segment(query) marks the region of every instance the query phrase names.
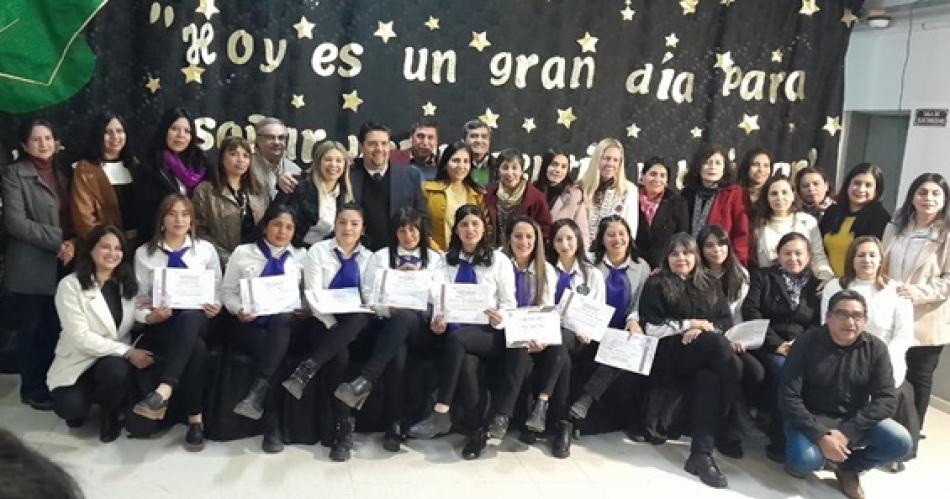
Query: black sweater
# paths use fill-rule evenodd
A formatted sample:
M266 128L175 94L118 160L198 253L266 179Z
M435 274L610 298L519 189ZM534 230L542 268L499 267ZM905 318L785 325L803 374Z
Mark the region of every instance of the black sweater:
M851 213L847 201L830 206L826 211L819 222L819 229L822 236L839 231L844 220L850 216L854 216L855 220L852 226L852 233L856 237L871 235L882 239L884 230L891 219L891 215L879 201L872 202L855 213Z
M648 324L660 325L674 321L680 321L694 319L710 320L720 332L725 332L733 325L728 303L717 279L712 279L711 291L716 295L710 300L709 291L703 292L693 284L691 278L683 280L667 271L663 271L648 278L641 295L639 307L641 325L645 331ZM664 295L662 282L668 279L679 288L676 295L678 299L674 301L668 300Z
M765 340L761 349L765 352L771 354L785 341L794 341L809 328L820 324L820 298L817 291L819 281L812 275L802 290L798 309L792 310L787 288L781 271L776 265L768 268L754 269L750 274L749 291L741 307L742 319L747 320L766 319L770 321Z

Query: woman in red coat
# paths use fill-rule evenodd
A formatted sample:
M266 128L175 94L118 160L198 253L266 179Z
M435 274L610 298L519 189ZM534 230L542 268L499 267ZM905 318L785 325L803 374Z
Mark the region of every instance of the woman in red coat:
M494 247L504 247L508 221L519 215L526 215L539 223L546 241L552 221L548 204L544 194L525 179L523 158L520 152L514 149L506 149L500 153L498 174L499 180L488 187L484 200L489 219L488 236Z
M683 196L689 210L690 232L695 238L703 228L709 225L719 225L725 229L734 245L736 256L743 265L747 265L749 252L749 205L743 189L734 182L735 175L732 167L727 161L727 155L720 145L704 145L695 154L690 164L686 175Z

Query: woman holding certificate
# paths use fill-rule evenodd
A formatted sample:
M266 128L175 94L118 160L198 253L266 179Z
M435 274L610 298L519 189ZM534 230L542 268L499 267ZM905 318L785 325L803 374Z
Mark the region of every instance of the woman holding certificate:
M389 246L378 251L370 258L362 283L363 295L369 297L379 316L369 329L374 338L372 354L356 379L338 385L334 395L349 407L360 409L379 378L386 374L388 410L390 422L385 431L383 445L387 451L398 452L404 435L403 426L405 395L406 340L412 335L431 335L428 326L430 315L428 311L429 289L433 282L441 281L444 275L444 264L441 254L429 248L429 237L420 213L412 207L402 207L394 214L391 225L394 229ZM410 293L415 303L408 302ZM399 306L383 305L396 302Z
M206 356L206 347L201 335L209 319L217 315L221 307L215 292L222 275L217 252L211 243L196 237L192 203L181 194L170 194L159 205L155 234L148 243L138 248L135 254L135 273L139 284L135 320L145 325L137 339L137 345L155 354L159 371L158 386L134 406L133 412L149 420L163 420L172 393L179 393L188 415L188 429L185 440L185 449L199 452L205 445L202 418L204 360Z
M277 413L278 392L272 387L273 377L284 358L289 348L294 309L299 308L299 284L302 278L302 263L306 257L305 251L292 247L291 242L295 230L294 213L287 205L273 204L266 212L260 223L260 234L254 242L238 246L231 255L220 287L223 304L240 322L233 335L234 345L254 359L257 375L246 397L235 406L234 413L256 420L264 416L264 434L261 449L268 453L280 452L284 447ZM286 293L251 294L252 286L261 279L271 279L283 275L288 288L296 288L296 303L293 299L293 290L281 289Z
M473 205L464 205L456 211L451 240L446 256L446 283L480 285L481 292L464 295L447 288L453 284L445 284L431 323L431 330L438 335L445 334L440 370L441 382L432 414L409 429L409 435L418 438L431 438L448 432L452 425L450 411L466 355L470 354L482 358L497 357L507 349L500 310L516 309L514 269L509 258L500 251L492 249L491 242L486 236L486 229L482 209ZM478 324L473 317L470 323L448 323L446 315L462 304L458 296L485 298L476 305L486 304ZM474 459L479 457L486 444L487 436L483 426L478 422L463 451L463 459ZM469 380L462 385L465 392L460 395L465 405L465 414L476 414L480 392L476 381ZM453 296L446 296L451 290Z
M360 243L364 232L364 218L362 208L354 203L346 203L337 211L334 228L335 237L317 243L310 247L303 269L306 289L317 319L316 330L311 333L316 339L311 355L297 366L294 372L281 384L295 399L301 399L307 385L325 365L328 369L326 376L328 386L338 386L344 382L343 376L350 363L349 347L367 328L369 321L368 309L362 309L360 290L365 270L372 253ZM330 458L335 461L345 461L350 458L354 423L347 400L359 409L365 399L357 400L350 398L335 404L336 424ZM352 302L353 309L331 313L324 307L333 306L334 302L338 305L344 302Z

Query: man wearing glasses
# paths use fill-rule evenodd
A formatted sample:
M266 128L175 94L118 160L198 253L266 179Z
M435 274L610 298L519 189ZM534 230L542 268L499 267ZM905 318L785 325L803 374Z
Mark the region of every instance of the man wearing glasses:
M856 291L842 290L830 299L825 326L812 329L796 341L790 349L782 375L779 398L785 424L786 440L786 469L791 475L802 478L822 468L828 460L836 465L835 474L842 492L849 498L864 498L864 493L859 480L859 473L883 464L900 460L912 450L912 440L907 430L890 418L896 409L897 399L887 347L884 342L865 331L867 312L865 299Z
M253 170L260 185L266 189L271 200L275 198L279 190L288 194L293 192L297 184L297 177L301 171L300 167L285 156L288 139L288 130L282 121L276 118L269 117L263 119L256 124L255 152L252 159Z

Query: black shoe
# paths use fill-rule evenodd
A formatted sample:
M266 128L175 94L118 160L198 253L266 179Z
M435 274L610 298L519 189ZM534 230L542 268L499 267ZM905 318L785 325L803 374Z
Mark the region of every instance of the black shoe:
M547 413L550 404L548 400L538 399L535 403L532 411L525 423L525 426L532 431L538 433L544 433L546 425Z
M412 438L430 439L442 434L448 433L451 428L451 417L448 413L440 413L433 411L428 417L410 427L408 433Z
M574 419L579 421L585 419L590 408L593 402L593 397L585 392L580 398L571 405L570 410L570 416Z
M691 453L684 466L685 471L698 476L703 483L711 487L718 488L726 488L728 484L726 478L722 473L711 455L703 453Z
M518 440L527 445L532 445L536 443L539 437L539 434L530 430L526 429L522 429L519 434Z
M71 429L79 428L83 426L85 422L85 418L79 418L75 419L70 419L65 421L68 428L73 428Z
M488 438L500 440L504 438L508 428L510 418L508 416L501 414L496 414L491 420L488 426L487 434Z
M353 432L355 424L355 418L349 417L337 423L336 430L336 434L329 455L330 459L336 462L343 462L348 461L351 457L351 453L353 446Z
M884 470L890 473L896 474L905 471L906 467L904 463L905 462L898 461L894 462L888 463L884 466Z
M716 449L724 456L735 459L741 459L744 455L744 451L741 440L737 440L733 441L716 441Z
M164 419L168 404L168 400L164 399L157 391L152 391L142 400L134 405L133 412L141 417L152 420L160 420Z
M103 410L100 416L100 431L99 438L102 443L107 443L115 441L119 436L121 434L122 426L117 413Z
M568 458L570 454L571 439L573 434L573 426L571 422L566 420L562 420L557 423L557 433L553 436L552 443L552 455L557 458L562 459Z
M28 405L35 410L42 411L52 411L54 408L54 403L52 398L47 394L43 395L25 399L21 399L22 402Z
M401 425L398 423L393 423L387 428L383 438L383 448L389 452L399 452L401 443L404 441Z
M473 460L479 458L482 452L487 446L487 435L484 428L480 427L469 436L462 451L462 457L466 460Z
M185 450L192 452L199 452L204 449L206 442L205 440L203 424L199 422L200 423L189 423L185 438L184 446Z
M268 420L265 420L263 437L261 447L263 452L270 454L279 453L283 451L284 445L282 433L279 422L269 416Z
M246 397L242 400L234 407L233 412L237 414L253 420L259 420L262 416L264 411L263 407L269 387L268 381L263 378L258 378L253 384Z
M341 383L334 392L334 396L348 406L357 410L361 409L369 395L372 387L372 383L361 376L348 383Z
M293 373L281 384L292 396L298 400L302 398L304 390L308 384L316 374L320 367L313 359L309 358L299 364Z
M774 443L770 443L765 448L767 457L774 462L781 464L785 462L785 450L784 446L778 445Z

